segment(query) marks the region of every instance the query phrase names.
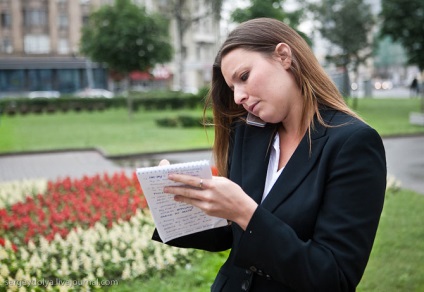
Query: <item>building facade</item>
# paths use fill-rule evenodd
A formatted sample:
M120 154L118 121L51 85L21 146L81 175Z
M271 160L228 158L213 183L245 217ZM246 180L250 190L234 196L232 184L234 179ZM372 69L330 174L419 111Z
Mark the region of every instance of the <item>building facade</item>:
M113 83L106 68L100 64L93 63L79 53L79 44L82 26L87 22L90 13L97 9L102 5L112 5L115 0L0 0L0 96L21 95L31 91L48 91L53 90L69 94L88 87L113 89ZM209 82L211 67L219 39L219 21L211 15L203 11L210 1L204 0L188 0L184 1L168 0L133 0L135 4L145 6L148 11L157 12L163 7L169 7L182 3L189 16L203 16L194 23L185 27L182 35L171 11L166 15L171 18L170 32L176 52L183 51L168 64L163 64L152 71L158 85L189 91L195 91ZM145 74L133 74L132 84L148 88L155 80L148 79ZM178 36L182 36L181 47Z

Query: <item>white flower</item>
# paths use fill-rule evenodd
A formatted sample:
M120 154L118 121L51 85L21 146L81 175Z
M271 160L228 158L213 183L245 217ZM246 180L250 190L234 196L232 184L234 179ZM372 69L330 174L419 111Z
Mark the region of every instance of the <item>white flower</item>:
M386 190L390 190L397 191L401 188L402 185L400 181L396 179L393 175L388 174L387 179Z
M38 254L38 252L34 252L31 256L28 265L32 268L38 269L36 268L41 268L43 267L43 263L40 258Z
M115 263L119 263L122 259L117 249L112 249L112 262Z
M24 248L21 248L19 249L20 253L20 257L23 261L27 261L29 257L29 255L28 251Z
M72 261L71 266L71 270L74 272L78 272L80 269L80 265L78 259L74 258Z
M128 260L134 259L134 254L132 250L133 249L129 249L129 248L125 250L125 258Z
M5 265L1 265L0 268L0 276L4 278L7 278L9 275L9 270L7 266Z
M51 259L50 267L52 271L56 271L58 268L57 264L57 260L54 258Z
M130 279L131 277L131 269L128 263L126 263L121 277L122 277L123 280Z
M25 280L24 273L22 270L23 269L18 269L18 270L15 275L15 279L19 281Z
M98 268L96 274L97 277L101 278L105 275L104 274L103 268Z
M24 180L20 181L4 182L0 183L0 209L5 207L16 203L25 201L28 196L31 197L41 193L42 194L46 192L47 186L47 180L44 179L40 180Z
M70 274L68 260L66 258L62 258L61 261L61 266L59 271L58 269L58 273L63 276L66 276Z
M3 260L8 259L9 256L5 249L1 246L0 247L0 261Z
M27 245L28 249L28 250L32 252L36 250L36 247L33 241L30 239Z
M102 257L100 253L95 252L91 254L91 255L93 259L93 264L95 267L99 267L103 266L103 264Z

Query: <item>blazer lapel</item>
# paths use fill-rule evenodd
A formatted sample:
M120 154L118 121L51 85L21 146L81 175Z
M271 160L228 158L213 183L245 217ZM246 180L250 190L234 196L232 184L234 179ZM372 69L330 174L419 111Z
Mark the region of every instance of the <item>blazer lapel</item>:
M259 205L263 195L264 186L270 153L269 152L269 147L275 132L276 126L271 124L266 126L265 128L260 128L252 126L246 127L246 131L243 139L242 170L243 168L242 182L241 186Z
M329 137L325 135L326 131L326 127L323 126L315 119L315 129L311 134L311 147L310 149L308 133L306 133L299 145L293 154L279 178L277 180L262 204L262 206L272 212L276 208L286 199L290 196L297 187L312 169L320 155L325 144Z

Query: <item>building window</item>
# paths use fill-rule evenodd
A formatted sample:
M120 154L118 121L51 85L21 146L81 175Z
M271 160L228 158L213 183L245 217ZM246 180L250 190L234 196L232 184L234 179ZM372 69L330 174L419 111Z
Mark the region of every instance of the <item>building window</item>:
M69 54L69 44L67 39L59 39L58 44L58 53L61 54Z
M24 10L24 23L26 27L29 27L38 26L38 27L47 25L47 12L44 10L38 9L40 10L35 9L33 10Z
M24 49L25 53L32 54L41 54L50 53L50 40L49 36L43 35L26 35L24 38Z
M0 52L7 53L12 53L13 51L13 49L11 41L9 38L4 38L0 43Z
M56 72L58 73L57 78L58 76L58 90L61 92L68 93L72 93L80 89L81 87L80 81L81 77L80 78L80 73L78 70L68 69L60 69Z
M84 25L88 25L89 21L89 16L87 15L83 15L82 18L82 24Z
M25 77L24 70L0 70L0 92L17 92L22 91L25 87L24 88L24 83Z
M58 22L59 28L68 28L68 16L65 14L60 14L58 17Z
M11 26L11 15L7 12L2 12L0 18L1 18L0 22L1 20L1 27L4 28L10 28Z
M30 91L53 90L52 83L52 70L50 69L34 69L32 70L28 70L28 77L27 82L29 91Z

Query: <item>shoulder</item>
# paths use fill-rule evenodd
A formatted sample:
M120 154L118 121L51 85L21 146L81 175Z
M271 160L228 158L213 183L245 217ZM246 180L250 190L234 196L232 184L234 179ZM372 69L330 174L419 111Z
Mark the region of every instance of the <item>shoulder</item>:
M332 112L327 112L322 115L327 125L325 128L325 136L327 136L329 145L333 145L333 150L344 148L357 149L357 152L364 147L371 147L378 150L380 152L384 152L384 148L382 138L376 130L365 122L355 117L339 111L330 111Z
M376 130L369 125L365 122L357 118L347 114L343 112L332 110L334 111L326 111L322 114L323 118L327 125L326 128L327 133L330 137L333 136L340 136L346 138L352 135L368 135L373 136L380 137Z

